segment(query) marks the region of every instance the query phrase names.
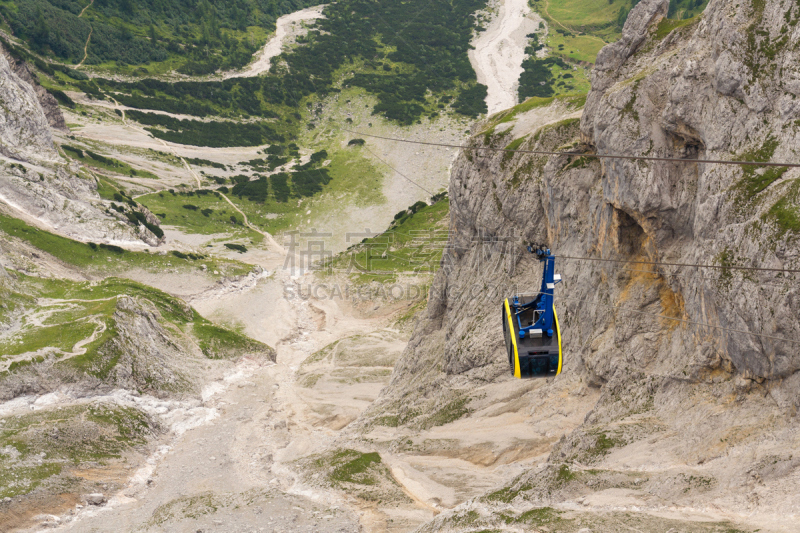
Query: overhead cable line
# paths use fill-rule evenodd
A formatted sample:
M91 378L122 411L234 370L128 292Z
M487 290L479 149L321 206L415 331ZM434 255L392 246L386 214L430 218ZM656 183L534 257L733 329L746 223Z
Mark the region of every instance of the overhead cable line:
M795 274L800 273L800 269L759 267L751 267L731 265L717 265L665 262L628 260L624 259L611 259L592 257L587 257L560 255L555 255L556 258L560 259L612 263L621 263L636 264L658 266L666 266L696 268L706 268L722 270L756 271L765 272L771 272L790 273ZM516 236L511 238L497 238L474 241L472 242L489 243L520 243L525 241ZM450 248L467 250L470 247L462 246L447 246ZM510 252L497 252L503 254L508 254Z
M605 304L586 299L564 296L557 296L558 299L570 300L590 305L616 309L621 311L658 318L715 329L735 333L747 334L751 336L767 338L778 341L800 344L800 340L797 340L765 334L731 328L704 323L657 314L639 311L620 306Z
M791 339L782 337L721 326L673 317L666 315L644 312L617 305L603 304L594 300L560 295L555 298L558 300L568 300L585 304L595 307L603 307L650 317L663 319L697 326L710 328L733 333L747 334L747 335L796 344L800 344L800 340ZM539 292L532 293L524 293L525 296L535 296L543 293Z
M757 267L752 267L729 265L715 265L648 261L643 261L619 259L611 259L591 257L570 256L562 255L555 255L556 258L570 260L612 263L651 265L652 266L665 266L695 268L706 268L722 270L754 271L788 273L795 274L800 273L800 269ZM502 242L506 243L521 242L520 239L501 239L483 240L475 241L481 243L493 243ZM448 244L445 248L469 250L469 246L452 246ZM657 274L656 272L641 270L633 270L615 267L621 270L628 270L632 272L652 273ZM671 276L679 276L688 274L673 273L675 274L665 274ZM504 252L500 251L499 254L509 254L509 252ZM404 233L396 232L403 235L414 236Z
M409 178L391 165L372 151L365 147L366 150L375 157L386 165L395 172L405 179L419 188L432 196L434 195L434 193Z
M765 272L800 273L800 269L771 268L761 267L751 267L718 265L690 264L666 262L635 261L631 260L620 260L599 258L568 256L558 255L557 258L561 259L598 262L621 263L641 264L645 265L682 267L693 268L707 268L725 270L756 271Z
M669 263L623 260L566 256L554 256L560 259L594 261L608 263L630 263L657 266L671 266L693 268L709 268L723 270L763 271L785 273L800 273L799 269L786 269L755 267L749 267L714 265L702 265L675 263ZM631 269L618 266L610 265L612 269L634 273L649 274L670 278L685 277L713 281L717 280L714 278L700 275L696 273L686 272L663 273L652 270ZM441 247L445 249L471 250L469 246L458 246L447 243ZM787 287L760 282L759 286L783 290ZM410 237L416 239L421 236L396 231L388 230L386 232ZM505 242L512 242L511 240L477 241L482 243ZM513 252L497 251L498 255L513 255ZM443 238L442 240L430 241L434 243L444 242ZM387 243L376 243L381 246Z
M661 274L660 272L651 270L645 270L629 269L617 266L611 266L612 269L621 271L645 274L651 274L659 277L672 278L685 277L683 278L697 279L712 282L720 281L716 278L710 277L688 272L678 273L669 273ZM759 282L758 286L762 288L769 288L779 290L787 290L786 286Z
M349 130L343 127L342 130L354 134L396 142L461 149L475 151L489 151L511 153L520 153L538 155L559 156L563 155L587 157L605 159L620 159L667 162L719 164L726 165L754 166L800 168L800 163L789 163L746 161L695 159L689 159L666 157L623 155L619 154L598 154L574 152L566 152L539 150L527 150L461 145L410 140L387 137Z

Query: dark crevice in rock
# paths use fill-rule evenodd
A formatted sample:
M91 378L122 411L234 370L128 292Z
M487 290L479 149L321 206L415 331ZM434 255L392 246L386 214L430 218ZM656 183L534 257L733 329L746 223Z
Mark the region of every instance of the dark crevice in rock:
M626 256L634 256L643 253L646 236L644 229L638 224L634 218L624 211L620 209L614 208L614 219L616 223L616 238L617 248L620 253Z

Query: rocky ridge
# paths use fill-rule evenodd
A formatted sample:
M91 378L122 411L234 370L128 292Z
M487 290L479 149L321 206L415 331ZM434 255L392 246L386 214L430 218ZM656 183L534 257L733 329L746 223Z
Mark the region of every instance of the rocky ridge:
M410 426L424 424L422 413L437 412L482 384L509 379L499 311L501 299L516 292L535 292L541 276L539 263L524 251L523 242L546 243L560 256L614 259L619 264L559 259L556 267L566 281L556 291L566 357L565 373L525 395L533 427L563 413L586 412L583 423L573 430L566 428L542 467L523 475L495 494L441 514L427 529L457 529L469 511L475 524L491 527L501 508L521 513L534 506L570 504L580 509L608 509L610 491L624 491L629 499L615 508L653 514L668 509L687 517L690 509L713 508L718 519L758 520L765 530L779 530L792 520L800 471L791 450L797 447L800 365L796 343L780 339L800 339L800 302L794 273L685 268L631 263L637 261L797 269L800 264L797 169L744 167L691 162L702 159L792 161L798 141L798 55L800 7L775 0L757 0L738 5L712 0L703 15L690 21L666 21L667 0L642 0L630 14L621 40L600 51L582 117L519 132L490 117L471 141L473 146L501 148L523 136L519 149L662 156L687 160L673 163L465 151L456 159L450 185L451 237L425 313L381 398L364 416L359 427L372 427L388 416ZM563 400L536 405L541 396Z
M55 97L39 84L34 70L23 60L17 60L0 44L0 52L7 60L12 71L22 80L32 87L39 102L51 127L59 130L68 131L65 120Z
M2 114L0 120L3 126L0 130L0 154L18 160L55 162L58 157L54 149L47 119L36 95L35 90L15 73L5 56L0 59L0 98L2 98Z
M163 241L143 226L132 227L109 213L107 207L97 194L96 178L81 174L79 167L67 165L57 151L51 134L50 123L54 120L52 108L47 115L39 100L38 90L16 72L32 80L26 65L14 63L13 68L4 55L0 53L0 201L4 204L3 209L33 225L82 241L141 246L156 246ZM150 223L158 222L152 214L144 213Z

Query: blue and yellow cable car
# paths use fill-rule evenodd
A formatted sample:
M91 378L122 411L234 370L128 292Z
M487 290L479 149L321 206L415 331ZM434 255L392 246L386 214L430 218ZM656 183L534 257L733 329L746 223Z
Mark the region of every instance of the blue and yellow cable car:
M505 342L512 374L517 378L543 378L555 376L561 373L563 365L560 328L554 302L554 286L561 281L561 276L553 273L555 258L547 248L528 246L528 251L537 255L540 261L544 262L542 285L539 294L532 296L518 295L504 300L502 313Z

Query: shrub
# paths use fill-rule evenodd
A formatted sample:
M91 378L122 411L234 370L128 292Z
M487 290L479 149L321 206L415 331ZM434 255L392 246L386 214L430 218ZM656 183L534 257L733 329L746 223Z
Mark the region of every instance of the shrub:
M423 201L419 201L409 207L409 210L413 215L421 209L427 206L427 203Z
M71 109L74 109L76 104L72 99L61 90L52 88L48 88L47 90L51 95L55 97L58 102L62 105Z
M157 225L150 223L143 219L142 223L145 227L153 233L157 238L161 239L164 235L163 230Z
M70 145L65 144L61 145L62 149L66 152L74 157L81 159L85 157L84 153L81 149L74 147Z
M247 252L247 248L243 245L229 243L225 243L224 246L229 249L237 251L240 253L244 253Z
M123 254L124 253L124 249L116 245L100 244L100 248L119 254Z

